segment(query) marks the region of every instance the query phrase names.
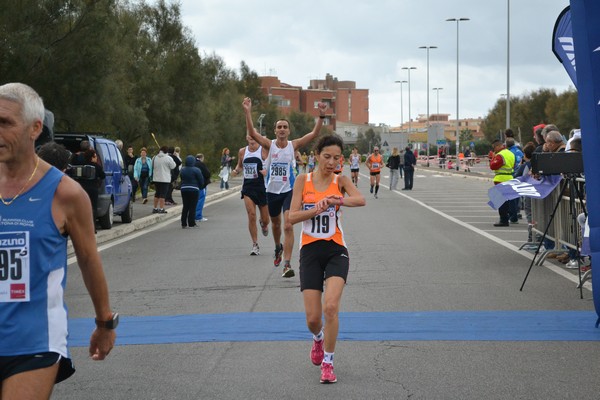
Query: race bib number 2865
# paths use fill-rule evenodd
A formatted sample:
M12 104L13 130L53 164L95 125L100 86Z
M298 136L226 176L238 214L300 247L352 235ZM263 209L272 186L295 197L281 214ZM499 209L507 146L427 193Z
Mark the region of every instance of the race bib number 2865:
M30 300L30 270L29 247L29 232L5 232L0 234L0 302L25 302Z

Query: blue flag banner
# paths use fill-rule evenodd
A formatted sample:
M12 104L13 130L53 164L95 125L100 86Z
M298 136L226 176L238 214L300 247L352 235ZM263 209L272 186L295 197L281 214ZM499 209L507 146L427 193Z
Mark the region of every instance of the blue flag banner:
M576 64L575 59L575 52L574 48L572 26L570 5L562 11L557 20L554 27L552 42L552 49L555 55L563 65L574 84L577 88Z
M600 151L600 0L571 0L571 15L575 54L577 62L577 82L586 82L578 87L578 101L581 126L584 164L584 170L586 177L586 202L588 206L589 243L592 258L597 263L600 258L600 205L600 159L598 155ZM592 273L593 297L596 314L600 317L600 273ZM598 317L597 326L600 321Z
M543 175L540 181L529 175L518 177L509 181L503 182L492 187L488 191L488 196L490 200L488 203L493 209L497 209L505 202L512 199L523 196L538 199L542 199L546 197L555 189L562 179L562 175Z
M591 254L589 239L590 232L589 231L589 225L586 217L585 225L582 228L582 234L581 232L582 242L581 251L581 255L588 256L592 255Z

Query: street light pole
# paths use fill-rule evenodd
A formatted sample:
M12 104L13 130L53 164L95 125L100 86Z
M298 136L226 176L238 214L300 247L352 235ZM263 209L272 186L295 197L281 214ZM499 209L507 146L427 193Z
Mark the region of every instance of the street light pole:
M431 89L437 92L437 116L438 114L437 118L439 119L439 91L444 89L440 87L436 87Z
M427 59L427 76L426 80L427 92L427 119L426 123L427 135L427 162L426 164L429 168L429 157L430 153L429 148L430 148L429 137L429 123L430 125L429 117L430 119L429 106L430 103L429 98L429 49L437 49L437 46L420 46L419 49L426 49Z
M258 118L259 127L259 131L260 135L263 135L262 130L262 122L266 114L260 114L260 116Z
M460 149L460 136L459 105L459 23L462 21L468 21L470 18L450 18L445 21L456 22L457 42L457 48L456 57L457 61L456 68L457 73L456 76L456 169L458 172L460 163L458 157Z
M398 80L394 82L397 83L399 83L401 88L401 123L400 125L402 130L403 124L403 93L402 88L404 83L408 83L407 82L406 80Z
M510 0L507 0L507 81L506 104L506 129L510 129Z
M417 69L416 67L404 67L400 68L408 71L408 111L409 117L408 124L409 124L408 131L409 136L411 132L411 85L410 74L410 70Z

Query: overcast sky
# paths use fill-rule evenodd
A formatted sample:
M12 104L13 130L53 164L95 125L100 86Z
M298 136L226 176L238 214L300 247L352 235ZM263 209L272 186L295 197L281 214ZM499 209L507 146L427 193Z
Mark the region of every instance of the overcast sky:
M369 89L370 109L370 123L397 126L401 120L401 106L400 85L393 81L409 79L404 67L417 67L411 73L411 117L427 113L427 52L418 46L438 46L429 52L430 100L430 113L436 113L437 99L433 87L442 87L439 98L439 112L456 116L456 72L457 22L445 22L449 18L471 18L459 24L460 66L459 117L484 117L507 90L507 0L320 0L180 0L183 22L191 31L201 52L220 56L228 67L238 71L242 60L260 75L277 75L282 82L307 88L310 79L323 79L327 72L341 80L355 81L358 88ZM551 45L553 27L559 14L568 4L568 0L510 0L510 82L510 94L518 96L543 88L551 88L560 93L573 86L567 74L552 52ZM403 119L408 120L408 85L403 84Z

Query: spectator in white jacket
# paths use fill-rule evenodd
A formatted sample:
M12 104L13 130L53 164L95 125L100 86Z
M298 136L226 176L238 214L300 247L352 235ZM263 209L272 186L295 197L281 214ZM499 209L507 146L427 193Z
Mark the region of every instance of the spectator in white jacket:
M171 170L176 169L176 164L172 157L167 154L168 146L162 146L158 154L152 159L153 172L152 174L155 187L155 192L153 213L164 213L168 212L164 208L165 204L165 200L171 181Z

